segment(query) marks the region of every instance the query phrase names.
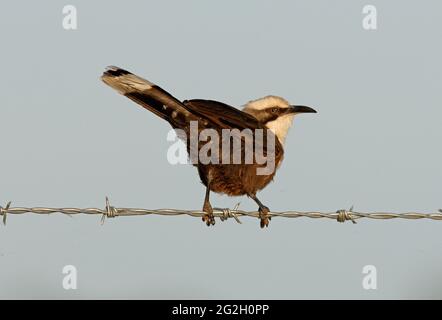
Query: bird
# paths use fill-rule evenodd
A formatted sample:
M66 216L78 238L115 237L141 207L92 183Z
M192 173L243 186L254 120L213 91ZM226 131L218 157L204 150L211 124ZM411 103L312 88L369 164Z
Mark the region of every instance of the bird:
M219 133L223 130L237 130L231 137L231 144L227 151L221 150L221 162L207 163L200 161L192 161L193 165L197 167L198 173L205 190L202 219L208 227L215 224L215 220L212 206L210 202L210 192L225 194L229 196L246 196L252 199L258 206L258 213L261 228L268 227L271 219L270 209L257 198L257 192L261 190L271 182L284 157L284 148L286 137L296 115L304 113L317 113L315 109L302 105L292 105L282 97L271 95L247 102L241 110L219 101L202 99L193 99L181 101L155 84L124 69L114 66L108 66L100 77L103 82L121 94L165 120L177 131L181 130L178 136L186 142L187 152L191 155L190 140L191 122L197 124L199 134L206 129ZM264 174L258 174L258 168L264 169L265 164L259 162L255 154L246 162L247 154L245 146L247 135L238 134L239 130L246 131L258 141L256 132L262 130L261 140L259 144L255 141L255 147L260 146L265 156L273 156L274 168ZM240 142L240 161L223 161L232 159L232 153L235 139ZM221 142L209 141L216 148L221 148ZM202 150L204 143L198 140L197 145L198 151ZM268 146L269 141L273 141L272 155Z

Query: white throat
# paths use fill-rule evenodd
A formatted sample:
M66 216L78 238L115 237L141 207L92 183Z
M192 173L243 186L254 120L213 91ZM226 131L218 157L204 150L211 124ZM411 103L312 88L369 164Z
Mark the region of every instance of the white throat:
M293 114L289 114L280 117L272 121L266 123L267 128L269 128L276 136L282 145L283 144L284 144L288 131L292 124L294 116Z

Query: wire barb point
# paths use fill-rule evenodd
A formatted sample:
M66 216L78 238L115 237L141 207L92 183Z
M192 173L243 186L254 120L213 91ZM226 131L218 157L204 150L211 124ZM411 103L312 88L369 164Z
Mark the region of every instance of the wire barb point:
M6 204L5 208L4 208L0 206L0 215L4 217L2 219L3 225L7 226L6 225L6 219L8 211L11 205L11 201L10 201Z
M354 207L353 205L352 205L349 210L341 209L337 211L336 210L337 215L336 218L338 222L343 223L348 220L351 220L353 224L356 224L356 222L353 217L352 215Z
M105 202L105 209L102 216L101 221L101 225L103 225L105 221L106 218L116 218L114 217L118 216L118 210L114 207L110 205L110 202L108 197L106 195Z
M242 223L239 219L236 214L237 209L238 210L240 203L237 203L233 209L233 210L228 209L230 208L216 208L216 209L221 211L220 221L225 221L229 218L233 218L235 219L237 223L242 224Z

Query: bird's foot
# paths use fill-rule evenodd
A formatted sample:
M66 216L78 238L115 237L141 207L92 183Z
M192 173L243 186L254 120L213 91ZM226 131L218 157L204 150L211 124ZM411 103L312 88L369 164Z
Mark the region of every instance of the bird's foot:
M268 207L264 206L263 206L259 208L260 226L261 228L268 227L269 223L270 223L271 217L269 214L270 211Z
M204 202L203 210L205 213L202 217L202 221L206 223L207 226L215 225L215 218L213 213L213 209L210 203L206 202L205 204Z

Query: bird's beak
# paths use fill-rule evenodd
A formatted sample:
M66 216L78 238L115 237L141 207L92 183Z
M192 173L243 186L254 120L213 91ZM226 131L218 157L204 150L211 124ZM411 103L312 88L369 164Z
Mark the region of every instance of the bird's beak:
M287 113L293 113L291 114L298 113L317 113L317 111L312 108L307 106L297 105L292 105L288 107Z

